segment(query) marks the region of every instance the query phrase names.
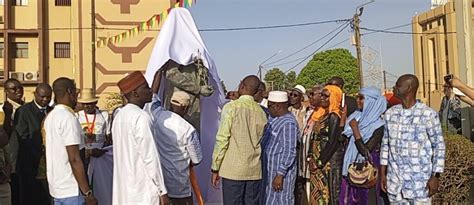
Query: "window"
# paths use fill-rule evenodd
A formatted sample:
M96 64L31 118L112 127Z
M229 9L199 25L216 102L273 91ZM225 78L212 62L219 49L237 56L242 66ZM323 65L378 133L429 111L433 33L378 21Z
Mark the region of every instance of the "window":
M59 42L54 44L54 57L57 58L70 58L70 43L64 42Z
M15 42L13 43L12 44L12 57L15 58L28 58L28 43L26 42Z
M58 6L71 6L71 0L55 0L55 5Z
M0 58L3 58L4 56L4 43L2 42L0 42Z
M17 6L27 6L28 4L28 0L12 0L12 5Z

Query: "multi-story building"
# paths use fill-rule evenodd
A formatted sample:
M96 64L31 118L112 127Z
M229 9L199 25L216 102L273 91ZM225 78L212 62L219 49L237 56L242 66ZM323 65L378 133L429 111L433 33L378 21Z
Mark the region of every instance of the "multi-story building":
M462 81L467 82L470 86L474 86L474 71L472 66L474 62L474 2L471 0L450 0L446 3L438 6L428 11L415 16L412 21L413 35L414 62L415 72L420 81L420 88L417 96L432 107L438 109L443 95L444 76L448 74L453 74L460 77Z
M25 86L25 97L27 101L31 100L34 87L39 83L45 82L51 84L56 79L63 76L75 79L78 88L96 88L97 94L103 96L107 93L118 92L116 82L127 73L137 70L145 70L158 30L144 32L132 38L116 43L111 43L103 47L97 47L95 42L100 39L110 37L137 26L175 4L177 0L0 0L0 51L0 86L1 84L0 98L4 100L3 83L7 78L18 78Z
M420 81L420 86L417 97L425 102L433 108L439 110L443 95L444 76L448 74L453 74L472 87L474 86L474 0L435 0L433 5L436 6L430 10L414 17L412 21L413 35L414 62L415 72ZM470 136L474 126L474 112L472 109L464 108L462 113L463 123L463 135Z

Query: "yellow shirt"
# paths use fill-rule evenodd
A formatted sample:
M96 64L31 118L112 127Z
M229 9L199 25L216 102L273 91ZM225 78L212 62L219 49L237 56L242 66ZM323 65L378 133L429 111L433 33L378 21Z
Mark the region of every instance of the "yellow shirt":
M263 110L257 102L255 102L252 96L244 95L238 99L227 104L223 107L219 129L217 133L212 162L212 170L218 170L221 177L233 180L258 180L262 178L261 167L261 140L266 122L266 116Z

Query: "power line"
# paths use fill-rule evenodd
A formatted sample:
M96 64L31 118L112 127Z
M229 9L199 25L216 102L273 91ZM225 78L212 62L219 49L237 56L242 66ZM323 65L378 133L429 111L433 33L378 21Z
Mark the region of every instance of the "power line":
M380 33L397 34L404 34L408 35L419 34L454 34L457 32L436 32L418 33L414 32L398 31L393 31L378 29L373 29L361 27L360 29L364 30L369 31Z
M387 28L383 29L384 30L388 31L391 30L404 27L412 25L414 23L409 23L401 25L400 25ZM370 35L376 33L378 33L378 31L374 31L370 32L362 34L360 35Z
M350 19L338 19L334 20L330 20L313 22L300 23L290 24L276 25L264 26L242 27L219 28L208 28L198 29L198 31L205 32L214 32L233 31L256 30L271 29L284 28L297 27L315 25L333 23L343 22L350 21ZM45 30L91 30L94 28L90 27L59 27L57 28L52 28L42 29ZM107 30L126 31L130 30L130 28L108 27L97 27L94 29L101 30ZM148 29L145 31L160 31L160 29ZM4 31L8 29L6 29L0 29L0 31ZM35 29L23 29L26 30L37 30Z
M267 26L246 27L226 28L217 28L203 29L199 29L199 31L208 32L230 31L234 31L251 30L271 29L280 28L285 28L294 27L305 26L322 24L333 23L343 22L350 21L350 19L338 19L336 20L331 20L315 22L302 23L294 24L277 25Z
M301 57L293 60L278 64L270 65L265 65L268 66L275 67L283 65L285 65L296 62L300 60L305 58L305 56L303 57Z
M326 41L326 42L313 52L295 65L283 73L286 73L292 70L305 61L312 56L317 52L323 48L324 46L330 42L336 37L350 25L350 22L347 22L343 28L339 30L336 34Z
M277 60L276 60L262 66L271 66L276 63L289 58L306 49L312 46L325 38L339 29L345 25L343 24L342 24L336 28L323 36L307 45L300 49L288 55ZM284 63L282 64L286 64L288 63Z

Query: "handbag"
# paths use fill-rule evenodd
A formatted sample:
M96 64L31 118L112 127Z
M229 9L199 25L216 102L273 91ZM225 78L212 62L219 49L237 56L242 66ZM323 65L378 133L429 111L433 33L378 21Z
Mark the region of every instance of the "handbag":
M363 162L354 162L349 166L348 171L348 178L351 185L358 187L365 188L369 189L375 186L377 182L377 178L378 172L377 168L374 166L369 157L369 160L367 160Z

